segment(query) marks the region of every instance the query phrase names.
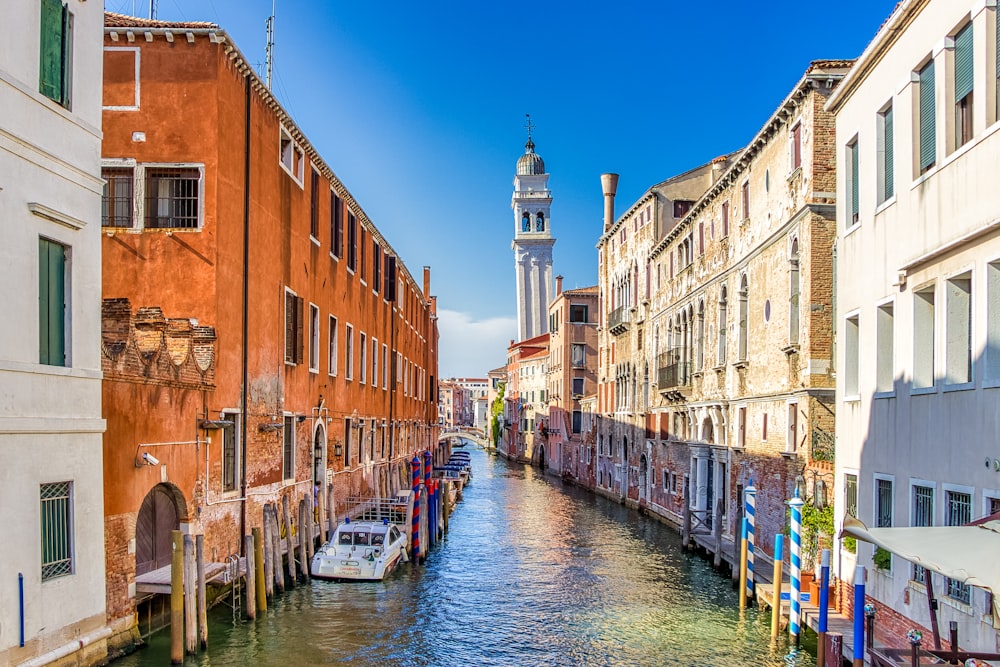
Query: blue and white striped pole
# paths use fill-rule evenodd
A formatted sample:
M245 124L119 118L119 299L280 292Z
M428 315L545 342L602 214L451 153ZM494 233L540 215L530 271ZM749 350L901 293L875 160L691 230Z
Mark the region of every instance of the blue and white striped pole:
M748 550L747 557L747 597L752 598L754 594L754 586L755 582L754 575L755 514L756 498L756 489L751 478L749 484L744 491L745 501L745 516L747 520L747 546Z
M820 583L817 652L817 667L826 667L826 638L828 630L829 579L830 571L830 559L831 553L829 549L823 549L821 553L821 576Z
M801 583L800 579L801 565L801 529L803 500L798 495L797 489L794 496L789 502L791 515L790 579L791 583L789 628L790 642L794 644L798 642L800 631L801 608L800 603Z

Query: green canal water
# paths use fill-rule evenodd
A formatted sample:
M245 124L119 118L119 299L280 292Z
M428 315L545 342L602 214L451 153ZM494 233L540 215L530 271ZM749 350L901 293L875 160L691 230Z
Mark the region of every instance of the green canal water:
M539 471L471 450L475 478L453 514L447 539L434 548L423 567L402 566L385 582L356 584L316 581L299 585L271 603L266 614L251 622L233 622L231 611L222 606L210 611L209 649L186 659L185 665L249 667L339 664L385 666L653 666L720 667L793 665L807 667L815 663L809 652L790 653L784 642L775 648L770 645L769 616L737 610L737 596L728 577L716 573L704 559L682 552L677 533L654 520L543 475ZM155 634L148 646L113 663L114 667L164 666L169 664L169 630Z

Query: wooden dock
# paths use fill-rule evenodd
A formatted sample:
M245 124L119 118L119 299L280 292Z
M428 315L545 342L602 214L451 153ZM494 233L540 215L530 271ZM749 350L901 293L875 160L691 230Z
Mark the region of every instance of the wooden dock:
M171 591L171 566L168 565L137 576L135 581L137 594L162 594L169 595ZM205 563L205 578L206 584L215 585L220 585L245 576L246 572L246 558L242 556L239 560L239 569L234 575L230 571L230 565L226 563Z

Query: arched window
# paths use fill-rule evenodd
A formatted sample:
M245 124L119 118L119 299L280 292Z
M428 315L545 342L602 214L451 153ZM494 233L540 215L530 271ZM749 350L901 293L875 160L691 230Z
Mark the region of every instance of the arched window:
M739 330L738 353L738 361L747 361L748 333L748 299L749 293L747 276L744 274L741 279L739 295Z
M536 231L541 232L545 230L545 217L543 212L538 212L536 215Z
M524 212L522 216L522 231L526 232L530 231L530 215L528 212Z
M800 315L799 310L800 290L799 257L799 248L798 239L793 240L789 266L789 344L797 344L799 340L799 319Z
M722 366L726 363L727 351L727 342L726 338L728 325L727 320L727 310L728 306L727 299L727 288L723 284L720 294L718 317L718 365Z
M697 370L702 370L704 366L704 349L705 325L704 300L699 300L698 307L696 325L696 335L697 339L696 344L697 348L696 355L696 366Z

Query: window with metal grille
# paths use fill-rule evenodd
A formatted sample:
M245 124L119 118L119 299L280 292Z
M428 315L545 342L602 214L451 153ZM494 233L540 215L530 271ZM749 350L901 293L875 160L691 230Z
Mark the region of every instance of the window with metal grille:
M224 492L235 491L238 485L239 469L238 462L239 458L238 435L237 425L239 417L238 413L223 413L222 421L229 422L222 430L222 488Z
M917 527L927 527L933 525L933 515L934 491L932 487L915 485L913 488L913 505L912 526ZM925 570L922 566L914 565L913 570L913 580L920 582L925 582Z
M295 427L296 417L289 415L284 417L282 460L282 465L283 479L294 479L295 474L294 465L295 439Z
M881 479L876 479L876 486L877 493L876 504L876 527L891 527L893 522L893 484L891 480Z
M132 228L134 224L133 215L134 170L130 168L104 168L102 172L102 177L105 181L102 202L102 227Z
M73 549L72 482L67 482L40 484L41 571L41 577L43 581L70 574L73 570Z
M945 519L948 526L961 526L970 522L972 501L971 494L957 491L947 491L947 511ZM946 577L946 587L948 596L966 604L971 604L971 586Z
M858 482L857 475L853 474L845 474L845 514L856 518L858 511Z
M200 171L195 168L174 168L152 167L146 169L146 195L145 226L149 228L172 229L197 229L199 225L199 211Z

